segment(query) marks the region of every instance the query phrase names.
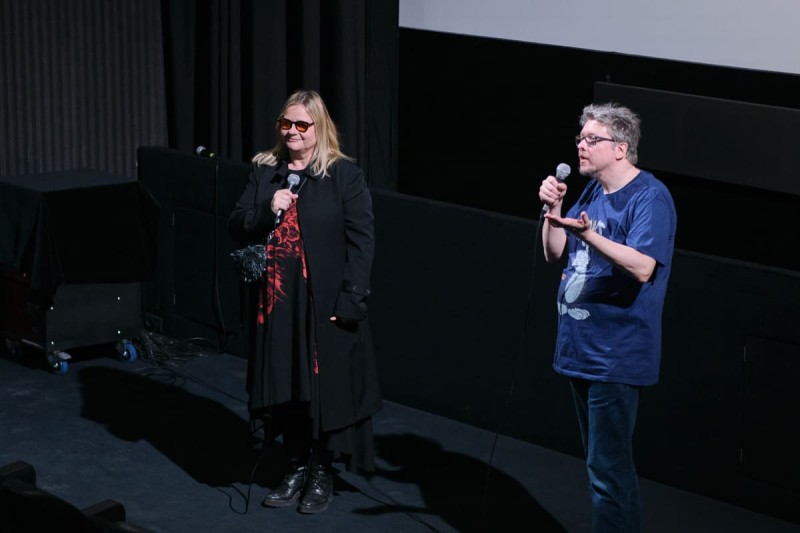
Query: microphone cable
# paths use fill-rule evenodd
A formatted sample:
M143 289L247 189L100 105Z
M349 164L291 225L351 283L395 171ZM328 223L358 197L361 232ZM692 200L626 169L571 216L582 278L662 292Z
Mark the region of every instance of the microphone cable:
M282 220L284 213L281 209L276 215L272 229L265 239L264 244L267 255L267 262L264 274L258 282L256 301L248 307L257 313L262 312L266 315L263 327L267 328L268 345L272 346L272 337L274 330L269 317L270 308L276 301L277 284L276 280L277 270L274 265L276 257L272 253L273 269L269 267L270 256L269 247ZM267 362L263 361L261 369L261 383L260 387L261 409L264 413L260 418L262 424L261 428L256 427L258 419L254 420L251 412L249 417L251 425L250 436L252 440L260 428L263 431L264 436L261 450L252 468L248 482L244 514L248 513L252 485L255 481L257 471L268 449L273 443L273 410L271 405L267 405L265 390ZM287 188L296 193L302 189L306 182L305 175L301 181L301 177L292 171L287 178ZM257 302L259 298L263 298L263 308L259 311ZM248 317L252 320L256 317Z
M215 158L214 177L214 207L213 211L214 257L213 267L214 271L213 282L213 289L216 317L218 321L218 353L224 353L227 347L227 335L220 293L220 283L219 232L219 223L218 219L219 215L219 162L212 153L211 157Z
M520 336L516 359L513 365L513 371L509 389L499 422L494 432L492 444L488 461L481 506L481 510L485 513L487 508L490 480L494 458L501 430L509 413L514 390L522 358L525 338L528 331L528 326L530 318L536 267L538 263L537 256L539 252L544 216L548 209L546 204L541 210L536 227L531 268L528 286L528 291L524 315L523 328ZM570 166L562 162L556 169L556 179L562 182L568 177L571 171Z

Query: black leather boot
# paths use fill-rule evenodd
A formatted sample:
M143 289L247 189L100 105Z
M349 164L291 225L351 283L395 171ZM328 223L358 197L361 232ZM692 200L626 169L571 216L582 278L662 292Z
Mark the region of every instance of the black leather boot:
M310 467L309 476L298 507L298 511L302 513L318 513L326 510L333 497L333 476L328 467L321 464L315 464Z
M308 473L308 467L305 466L293 467L291 472L285 476L281 484L267 495L262 503L263 506L275 508L280 508L289 506L295 503L301 495L303 489L306 484Z

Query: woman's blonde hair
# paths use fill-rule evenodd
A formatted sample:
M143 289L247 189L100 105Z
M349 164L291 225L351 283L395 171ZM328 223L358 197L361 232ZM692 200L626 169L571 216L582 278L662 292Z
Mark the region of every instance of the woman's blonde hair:
M340 143L337 129L322 98L316 91L308 90L298 90L291 94L281 110L280 117L283 117L289 107L296 105L302 106L311 118L316 131L317 143L309 163L309 168L313 174L327 176L329 167L339 159L353 160L340 150ZM276 120L275 128L277 143L272 149L256 153L252 160L255 164L274 166L281 160L288 158L289 152L279 125Z

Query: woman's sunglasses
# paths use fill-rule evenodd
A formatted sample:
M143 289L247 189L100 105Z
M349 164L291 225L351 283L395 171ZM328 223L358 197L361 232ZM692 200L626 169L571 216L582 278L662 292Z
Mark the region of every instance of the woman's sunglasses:
M292 121L282 117L278 121L279 126L283 130L290 130L293 124L295 126L298 132L302 133L307 131L309 127L314 125L314 122L298 121Z

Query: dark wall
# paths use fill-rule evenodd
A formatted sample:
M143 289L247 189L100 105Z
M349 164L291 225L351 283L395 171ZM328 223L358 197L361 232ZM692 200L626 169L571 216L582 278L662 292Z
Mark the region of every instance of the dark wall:
M678 213L677 247L687 250L800 271L799 257L786 251L800 247L800 230L794 229L793 214L800 211L800 193L787 193L787 185L800 183L794 134L800 113L800 76L721 67L586 50L400 28L399 121L399 192L531 219L539 216L538 186L562 161L578 169L574 139L582 106L610 94L596 92L598 82L685 96L685 100L674 100L682 114L671 108L645 110L642 98L627 104L643 115L640 165L653 171L672 190ZM587 180L573 171L567 203L575 199ZM703 161L721 161L726 165L704 168ZM749 175L730 175L742 169L750 169ZM756 219L769 219L771 231Z
M380 191L374 194L378 242L371 311L384 393L389 399L580 457L579 436L567 380L551 371L557 316L555 298L561 269L543 262L537 221ZM796 454L800 441L795 411L800 399L796 383L800 375L800 274L677 249L665 307L661 382L644 390L635 442L637 462L641 476L800 523L800 461Z
M576 456L580 453L579 437L567 382L551 370L556 327L555 296L561 269L542 262L538 221L373 189L377 239L370 312L384 398ZM664 314L664 347L661 382L644 391L635 448L641 476L800 523L800 487L798 483L800 435L795 411L800 399L796 384L800 377L800 273L677 249ZM148 314L157 315L171 336L218 338L229 354L246 355L247 320L241 310L244 293L231 268L229 253L235 246L221 229L245 181L249 166L203 159L159 148L139 149L139 176L161 204L159 272L145 299Z
M158 201L160 208L158 240L157 274L152 282L144 284L145 320L151 329L168 333L180 339L191 338L207 339L220 350L244 356L248 331L244 308L246 287L239 284L229 255L237 246L228 238L226 224L229 213L244 188L250 165L183 154L171 149L156 147L140 147L137 152L137 166L140 180Z

